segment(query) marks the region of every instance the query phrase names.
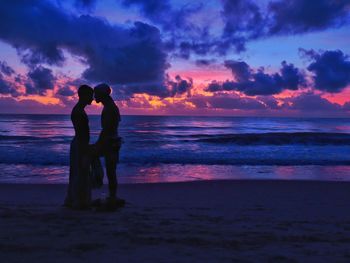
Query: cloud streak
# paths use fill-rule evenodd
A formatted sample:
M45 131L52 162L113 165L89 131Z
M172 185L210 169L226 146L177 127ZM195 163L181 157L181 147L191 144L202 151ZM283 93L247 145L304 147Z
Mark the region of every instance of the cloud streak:
M215 81L208 85L206 90L210 92L225 91L239 91L249 96L262 95L269 95L278 94L285 90L297 90L300 86L305 85L305 75L297 68L293 64L289 64L284 61L281 64L282 66L279 73L270 74L264 73L264 68L260 68L255 72L245 61L226 60L225 63L225 67L231 70L234 77L235 77L235 81L227 81L220 83Z

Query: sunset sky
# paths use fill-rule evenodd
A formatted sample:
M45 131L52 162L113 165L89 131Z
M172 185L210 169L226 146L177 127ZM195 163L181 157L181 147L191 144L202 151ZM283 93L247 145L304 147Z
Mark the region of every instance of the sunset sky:
M72 107L77 100L76 91L80 84L94 85L104 82L112 87L114 97L123 114L180 115L274 116L350 117L350 0L320 0L316 1L296 0L109 0L13 0L0 2L0 113L70 113ZM101 107L95 104L88 108L88 113L100 113Z

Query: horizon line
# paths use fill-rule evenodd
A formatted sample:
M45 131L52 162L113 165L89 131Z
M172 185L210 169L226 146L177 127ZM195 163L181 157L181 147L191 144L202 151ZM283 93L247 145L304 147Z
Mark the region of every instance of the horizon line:
M207 117L234 118L294 118L305 119L309 118L322 119L346 119L350 118L345 116L344 117L338 116L323 116L325 117L317 116L264 116L260 116L244 115L240 116L226 115L175 115L177 114L172 115L168 115L140 114L123 114L120 116L130 116L157 117ZM70 116L70 113L0 113L1 116L6 115L26 115L31 116L29 115L43 116L47 115L47 116L51 115L60 116ZM101 116L101 114L87 114L90 116Z

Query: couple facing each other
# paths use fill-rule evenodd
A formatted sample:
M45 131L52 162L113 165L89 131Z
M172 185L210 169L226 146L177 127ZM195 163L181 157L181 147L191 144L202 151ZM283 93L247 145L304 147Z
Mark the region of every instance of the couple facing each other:
M70 146L70 161L69 182L67 194L64 205L74 209L87 209L92 205L91 196L91 180L90 176L91 168L91 163L99 157L104 157L105 161L109 190L109 195L106 200L105 205L112 207L122 206L125 201L121 199L117 198L117 181L116 170L119 159L119 151L121 143L121 139L118 135L118 127L121 119L118 107L114 102L111 96L111 88L106 84L100 84L93 89L87 85L80 86L78 90L79 101L74 107L71 114L71 120L74 126L75 134ZM85 107L91 104L94 98L97 103L103 103L103 109L101 119L101 123L102 129L98 139L95 144L90 145L90 133L88 116L85 111Z

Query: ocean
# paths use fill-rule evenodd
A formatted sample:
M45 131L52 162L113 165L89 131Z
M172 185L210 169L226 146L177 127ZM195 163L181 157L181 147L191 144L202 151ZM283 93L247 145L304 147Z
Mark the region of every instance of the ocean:
M169 182L199 180L230 179L330 180L343 181L350 181L350 119L332 118L278 118L256 117L211 117L177 116L122 116L120 127L120 135L124 138L120 156L120 163L117 170L120 183ZM68 182L69 156L69 145L74 133L69 115L0 115L0 182L17 183L64 183ZM90 116L91 143L96 141L100 128L100 116Z

